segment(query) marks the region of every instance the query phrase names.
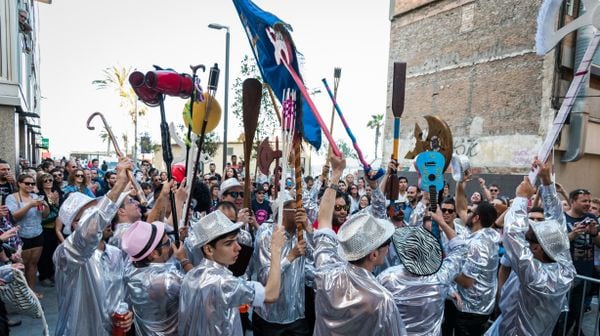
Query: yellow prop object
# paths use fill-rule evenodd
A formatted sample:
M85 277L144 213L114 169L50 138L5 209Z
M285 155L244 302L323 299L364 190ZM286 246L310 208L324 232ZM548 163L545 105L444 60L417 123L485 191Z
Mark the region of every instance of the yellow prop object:
M204 99L202 102L195 102L193 106L193 117L192 130L195 134L200 135L203 121L206 113L207 105L210 99L210 104L207 124L205 132L208 133L214 130L219 123L221 117L222 111L221 107L217 100L206 92L203 93ZM190 121L190 115L189 111L190 105L190 100L185 105L183 111L183 119L186 126L189 127Z

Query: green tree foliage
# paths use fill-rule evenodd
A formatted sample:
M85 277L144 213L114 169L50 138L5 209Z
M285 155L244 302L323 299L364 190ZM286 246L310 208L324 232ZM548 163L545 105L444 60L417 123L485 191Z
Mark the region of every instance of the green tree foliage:
M96 86L97 89L106 90L113 90L120 96L120 107L125 109L131 118L135 126L135 132L133 150L134 157L137 157L137 125L138 117L146 114L148 110L145 105L137 103L138 98L133 89L130 85L128 79L131 72L131 67L128 68L124 67L111 66L102 70L102 79L92 80L92 84ZM125 147L125 151L127 152L127 147Z
M233 97L232 112L235 116L239 127L243 129L243 110L242 89L243 81L247 78L256 78L262 82L262 79L254 57L245 55L241 63L240 72L240 76L235 79L232 89L233 91ZM255 137L254 151L256 151L257 144L261 142L266 137L272 135L275 129L279 124L276 115L275 109L269 95L267 88L263 85L263 91L261 103L261 107Z
M359 159L358 158L358 156L354 148L346 142L342 140L338 139L336 142L340 151L341 151L345 158Z
M376 115L371 115L371 120L368 122L367 127L368 127L375 130L375 158L377 158L378 148L379 139L381 134L380 135L380 130L383 125L383 114L380 114Z

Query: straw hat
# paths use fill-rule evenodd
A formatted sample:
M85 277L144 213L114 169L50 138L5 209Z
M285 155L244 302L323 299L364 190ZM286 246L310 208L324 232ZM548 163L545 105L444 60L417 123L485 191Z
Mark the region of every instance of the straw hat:
M436 237L426 229L420 226L407 226L396 229L392 238L400 260L407 271L418 276L426 276L434 274L439 270L442 264L442 247Z
M142 260L148 256L160 243L165 232L165 224L161 222L156 221L151 224L143 221L135 221L125 233L122 238L121 248L129 255L132 261L137 261Z
M545 252L552 260L556 261L558 254L569 249L569 243L567 235L556 220L544 220L546 221L532 223L530 220L530 225L538 241Z
M368 213L361 213L350 218L347 222L342 225L337 234L338 239L343 250L346 260L353 261L361 259L379 247L389 239L394 232L394 227L392 223L386 220L376 218Z
M193 226L193 230L196 237L196 244L202 246L203 246L220 236L238 229L243 225L240 223L234 223L219 210L217 210L204 217L197 223Z

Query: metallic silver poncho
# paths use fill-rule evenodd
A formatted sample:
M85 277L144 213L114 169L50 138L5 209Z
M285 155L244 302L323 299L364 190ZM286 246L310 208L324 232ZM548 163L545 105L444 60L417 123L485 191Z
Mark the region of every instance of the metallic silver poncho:
M305 280L307 272L306 265L307 259L311 260L313 256L313 250L311 244L312 237L304 231L304 236L307 243L306 254L295 259L290 263L287 258L288 254L298 242L296 234L292 235L286 232L286 240L281 252L281 285L279 299L274 303L255 308L254 313L256 313L267 322L282 324L289 324L305 317ZM257 247L258 251L255 255L255 260L258 274L258 281L266 285L270 269L271 257L270 245L274 223L266 222L262 224L267 226L261 232L257 239Z
M465 250L464 241L457 237L447 243L448 255L444 260L440 269L437 273L429 276L417 276L410 273L401 265L390 267L380 274L377 279L382 285L392 293L395 303L399 310L407 332L411 335L441 335L441 325L443 320L445 300L451 284L460 271L461 260L464 256Z
M260 283L252 281L246 281L239 277L235 277L227 267L204 257L198 265L185 275L180 293L179 318L179 335L186 336L196 335L198 336L229 335L242 336L243 332L238 307L243 304L262 305L265 297L265 289Z
M543 263L534 257L525 238L529 225L527 218L527 198L517 197L505 217L505 228L503 241L507 256L512 266L512 271L502 290L499 305L501 314L485 335L551 335L565 301L566 296L576 275L569 251L560 254L556 262L548 263ZM542 186L542 195L546 219L555 219L560 226L565 226L560 203L553 186Z
M314 333L315 336L328 335L379 335L384 336L405 335L406 333L400 314L389 291L379 284L373 275L366 269L352 265L342 258L338 253L339 243L334 232L329 229L315 231L315 264L316 272L315 276L316 290L315 306L317 316Z
M120 249L121 247L122 236L126 233L129 228L131 227L132 223L121 223L117 224L112 237L109 238L108 243Z
M111 316L119 303L124 297L124 288L123 279L124 263L121 250L107 244L105 251L97 250L104 228L109 225L117 211L120 202L114 203L109 199L105 197L99 201L98 205L87 209L79 221L79 227L56 249L53 258L56 269L56 281L58 300L58 318L55 335L110 335L112 328ZM121 202L123 197L118 198Z
M178 269L174 263L150 263L149 266L138 268L130 264L126 267L125 276L125 284L127 300L131 305L132 310L134 314L134 320L136 335L159 335L163 336L172 335L177 335L179 306L179 297L181 284L183 280L184 274Z
M497 271L499 263L499 250L500 234L491 228L483 228L469 235L466 243L468 247L464 262L461 268L461 272L465 275L475 280L474 286L470 288L465 288L458 285L456 286L463 302L462 307L457 307L457 309L463 312L485 315L491 314L494 308L497 288Z

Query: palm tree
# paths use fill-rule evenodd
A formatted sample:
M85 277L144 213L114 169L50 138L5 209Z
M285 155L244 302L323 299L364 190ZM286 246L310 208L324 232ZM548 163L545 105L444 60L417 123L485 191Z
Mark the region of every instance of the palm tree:
M107 142L107 156L111 155L110 154L111 139L109 136L107 131L106 130L102 130L100 133L100 138L101 138L103 142Z
M375 129L375 158L377 158L378 148L378 144L380 136L380 129L383 125L383 119L384 115L383 114L379 114L377 115L371 115L371 119L368 123L367 126L371 129Z
M92 84L97 86L97 89L112 89L116 91L121 98L120 107L125 108L130 116L134 125L134 135L133 156L134 160L137 160L137 151L138 133L137 129L138 123L138 116L144 116L148 109L144 106L138 108L137 102L138 98L128 81L129 76L131 72L131 68L112 66L102 70L103 77L104 78L92 81ZM127 152L127 145L125 148Z

